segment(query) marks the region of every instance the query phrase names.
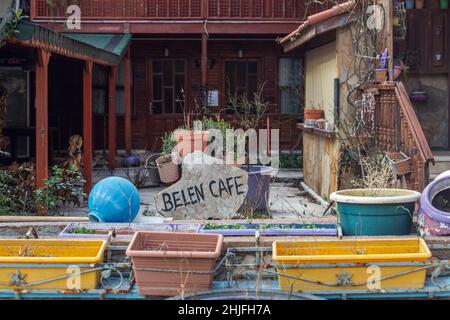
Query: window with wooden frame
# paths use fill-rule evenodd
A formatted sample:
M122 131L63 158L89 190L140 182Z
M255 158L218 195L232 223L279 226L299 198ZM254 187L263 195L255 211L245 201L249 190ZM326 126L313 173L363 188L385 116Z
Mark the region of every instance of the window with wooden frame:
M98 114L102 115L107 113L108 107L108 76L109 72L108 68L98 65L94 65L93 74L93 110L94 114ZM120 63L118 69L118 73L116 87L116 113L119 115L124 115L125 111L125 82L124 63ZM131 103L132 114L134 111L134 103ZM131 82L131 91L133 91L132 87L133 85ZM131 81L133 81L133 76L131 76Z
M225 93L229 101L229 96L240 97L246 95L249 100L253 99L255 91L257 92L259 84L259 78L260 70L259 61L254 59L248 59L246 60L229 60L225 61ZM227 106L229 103L227 100Z
M303 90L303 65L300 57L288 57L286 58L280 58L278 64L278 79L280 112L284 114L295 114L300 113L303 106L304 95Z
M185 105L186 61L183 59L159 59L151 61L152 103L152 114L178 114L183 113Z

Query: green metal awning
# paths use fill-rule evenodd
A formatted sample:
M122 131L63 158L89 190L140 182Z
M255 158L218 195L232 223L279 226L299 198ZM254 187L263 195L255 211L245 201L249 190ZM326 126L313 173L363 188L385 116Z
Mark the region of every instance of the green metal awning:
M72 56L87 60L91 60L97 63L103 62L110 65L118 65L127 51L131 41L131 34L92 34L60 33L51 30L34 23L27 21L21 21L17 28L19 32L16 35L16 39L27 43L32 46L46 45L57 53L63 54L68 52Z
M97 34L75 33L64 33L64 35L70 38L97 48L104 51L109 52L118 56L123 57L126 53L129 47L131 39L131 34Z

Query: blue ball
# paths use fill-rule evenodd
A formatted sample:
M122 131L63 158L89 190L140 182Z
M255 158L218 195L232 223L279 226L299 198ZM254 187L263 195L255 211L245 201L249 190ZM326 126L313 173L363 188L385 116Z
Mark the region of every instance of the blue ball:
M95 185L90 194L88 202L89 214L89 219L94 222L109 223L123 223L132 222L136 217L140 208L140 197L139 192L135 186L128 180L118 177L109 177L102 180Z

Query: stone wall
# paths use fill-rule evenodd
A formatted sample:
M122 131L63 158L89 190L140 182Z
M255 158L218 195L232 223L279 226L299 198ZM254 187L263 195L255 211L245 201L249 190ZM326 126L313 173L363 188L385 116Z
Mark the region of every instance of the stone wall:
M431 148L448 148L448 89L449 91L448 77L446 74L438 75L417 75L409 74L402 79L406 88L409 93L415 90L421 90L427 92L429 99L425 102L412 102L415 110Z

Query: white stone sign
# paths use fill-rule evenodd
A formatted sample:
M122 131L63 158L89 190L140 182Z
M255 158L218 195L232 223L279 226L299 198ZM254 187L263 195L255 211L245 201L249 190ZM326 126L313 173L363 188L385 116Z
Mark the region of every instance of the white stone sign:
M206 219L213 218L228 219L236 215L236 213L242 205L248 193L248 176L247 172L231 165L225 165L222 160L211 157L201 152L195 152L186 156L183 161L182 170L182 176L179 182L159 193L155 196L156 210L165 216L170 216L176 219Z

